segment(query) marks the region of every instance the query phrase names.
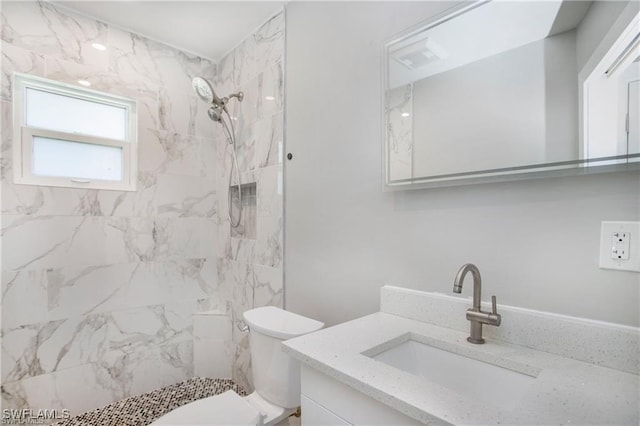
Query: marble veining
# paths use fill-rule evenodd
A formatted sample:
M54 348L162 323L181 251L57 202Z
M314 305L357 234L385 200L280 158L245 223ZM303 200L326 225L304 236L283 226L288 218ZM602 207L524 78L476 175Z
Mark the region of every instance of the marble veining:
M2 26L0 51L3 63L0 90L3 129L0 150L2 264L1 279L2 303L2 408L69 408L73 415L142 392L182 381L194 375L192 315L198 311L225 307L218 279L215 243L217 239L216 136L202 104L198 103L189 83L194 75L214 76L218 66L212 62L59 8L49 2L3 2L1 13ZM80 79L90 79L93 89L132 98L137 101L139 171L137 192L74 189L13 184L12 149L12 81L14 72L35 75L74 85ZM108 47L100 52L91 46L95 41Z
M106 66L103 56L90 46L94 42L106 44L108 35L108 29L107 24L60 12L48 2L38 2L30 6L15 7L9 12L2 14L2 24L1 37L4 42L45 55L57 56L67 60L99 67ZM8 9L6 4L3 9Z
M194 374L193 313L217 309L229 314L233 330L224 349L230 358L231 374L251 390L248 339L237 327L245 310L262 305L282 306L282 189L284 13L276 14L218 63L202 58L62 9L49 2L10 2L2 6L0 103L3 123L12 123L12 73L26 73L76 85L79 79L90 79L93 89L136 99L138 107L138 188L133 192L13 185L12 154L13 136L11 126L3 126L0 148L0 179L2 201L0 234L5 248L2 253L2 408L69 408L73 415L139 393L185 380ZM197 74L210 79L220 94L243 89L247 97L244 103L232 105L243 182L256 182L256 239L232 237L226 213L230 159L229 146L221 128L206 117L207 106L192 93L191 78ZM90 47L94 41L107 46L106 52Z
M230 111L236 131L238 161L241 174L241 183L256 182L255 212L256 216L256 230L255 239L244 238L242 232L232 232L226 215L228 202L228 182L232 172L230 146L220 126L215 127L216 151L217 234L216 252L219 290L228 303L232 323L233 379L247 389L252 389L250 357L247 335L239 331L237 326L241 324L243 312L254 307L269 305L282 306L283 279L282 262L283 255L282 232L282 146L284 121L283 110L284 89L283 80L284 36L284 11L270 19L236 48L219 61L213 83L217 92L226 93L242 90L245 94L244 102L230 104Z
M389 164L389 178L392 180L411 179L412 175L412 159L413 137L412 131L413 121L413 84L408 84L387 91L386 101L387 137L387 152Z
M20 48L10 44L8 44L2 48L2 64L0 88L0 98L4 100L11 100L13 95L12 92L12 74L17 71L26 73L37 76L44 76L44 66L45 62L43 56L34 52Z

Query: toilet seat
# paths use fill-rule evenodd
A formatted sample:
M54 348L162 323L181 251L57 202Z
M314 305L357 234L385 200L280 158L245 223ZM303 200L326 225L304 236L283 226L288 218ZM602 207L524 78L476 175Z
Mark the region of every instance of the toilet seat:
M201 425L249 425L253 426L262 424L262 418L261 413L243 398L233 391L229 390L221 394L201 399L182 406L166 414L155 421L150 425L188 425L192 426Z

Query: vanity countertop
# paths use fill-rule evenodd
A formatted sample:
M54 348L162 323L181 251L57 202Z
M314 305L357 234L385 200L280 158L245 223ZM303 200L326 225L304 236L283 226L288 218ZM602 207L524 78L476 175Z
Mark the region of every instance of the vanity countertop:
M477 345L466 342L468 333L384 312L380 312L286 341L283 349L297 360L325 374L406 415L424 423L479 424L635 424L640 424L640 379L638 375L488 338L485 344ZM513 406L500 408L465 396L429 380L402 371L361 354L408 333L443 343L451 351L503 365L516 364L537 372L537 377L525 395ZM500 383L485 383L488 392Z

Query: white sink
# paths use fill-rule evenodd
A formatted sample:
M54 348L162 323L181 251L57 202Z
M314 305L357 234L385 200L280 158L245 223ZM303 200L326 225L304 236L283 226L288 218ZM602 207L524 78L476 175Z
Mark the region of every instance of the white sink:
M536 378L538 372L528 366L511 363L508 368L476 359L471 358L473 351L467 350L465 355L454 353L449 350L438 348L433 345L445 346L452 345L435 341L429 344L416 341L410 334L404 338L398 339L400 342L387 349L382 350L373 348L363 354L376 360L414 375L427 379L468 397L492 404L501 408L511 408L520 401ZM377 348L388 346L384 344Z

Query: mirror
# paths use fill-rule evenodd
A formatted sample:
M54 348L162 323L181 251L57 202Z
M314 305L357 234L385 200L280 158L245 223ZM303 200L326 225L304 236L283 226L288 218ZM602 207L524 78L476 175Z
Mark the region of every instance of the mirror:
M519 1L515 2L483 1L460 6L405 32L384 45L384 137L386 187L392 189L449 185L640 168L640 22L639 3L635 1Z

